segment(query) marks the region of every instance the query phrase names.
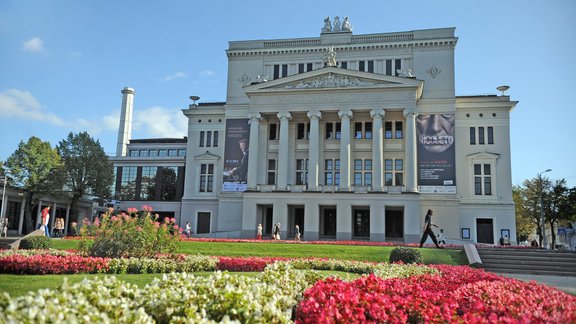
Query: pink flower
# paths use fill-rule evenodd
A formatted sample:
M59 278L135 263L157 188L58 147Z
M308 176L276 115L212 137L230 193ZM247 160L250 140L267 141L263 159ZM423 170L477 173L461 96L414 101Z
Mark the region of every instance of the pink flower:
M94 220L93 224L98 227L99 225L100 227L100 221L98 217L97 216Z
M143 230L141 226L137 226L136 229L137 232L141 232Z
M142 208L142 210L147 212L151 212L153 209L152 207L147 205L143 205Z
M134 214L138 212L138 209L134 208L128 208L127 210L128 214Z

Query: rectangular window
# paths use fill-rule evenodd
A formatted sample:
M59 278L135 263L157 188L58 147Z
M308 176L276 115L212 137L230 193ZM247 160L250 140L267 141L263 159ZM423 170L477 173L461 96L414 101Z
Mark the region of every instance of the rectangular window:
M484 145L485 144L484 133L484 127L478 127L478 142L480 145Z
M172 149L168 150L168 156L177 156L177 150L175 149Z
M300 63L298 66L298 73L303 73L306 71L304 70L305 66L304 63Z
M282 67L282 76L280 77L284 77L288 76L288 66L287 64L283 64Z
M360 122L356 122L355 125L355 138L357 139L361 139L362 137L362 123Z
M395 138L398 139L403 139L403 130L402 125L403 127L403 122L401 121L396 121L395 124Z
M276 123L272 123L270 124L269 125L269 140L277 140L278 138L278 128Z
M358 70L361 71L365 71L365 61L359 61L359 66Z
M336 139L340 139L341 137L341 124L340 122L336 122Z
M148 150L139 150L139 155L140 157L144 157L148 156Z
M395 66L394 73L397 77L399 75L398 70L400 70L402 68L401 65L401 61L400 59L396 59L395 62Z
M333 123L326 123L325 126L325 139L331 139L335 138L334 129L333 131L334 125Z
M139 151L137 150L130 150L129 154L131 158L132 157L137 157L139 153Z
M303 185L307 184L308 168L308 159L297 159L296 162L296 185Z
M159 155L160 157L164 157L168 155L168 153L166 149L159 149Z
M372 123L370 122L365 122L364 128L365 134L365 138L368 139L372 139Z
M212 132L214 133L212 146L214 147L218 147L219 141L219 132L217 131Z
M368 68L367 72L373 73L374 71L374 62L373 60L369 60L368 63Z
M184 149L179 149L178 152L178 156L180 156L185 157L186 155L186 150Z
M153 157L158 156L158 150L149 150L149 156Z
M392 60L386 60L386 69L385 74L388 75L392 75Z
M156 186L157 167L146 167L142 167L141 189L140 198L142 200L155 200Z
M341 62L341 68L343 69L347 69L348 67L347 62Z
M206 147L211 147L212 137L212 133L211 131L207 131L206 134Z
M123 167L122 170L120 189L120 200L135 200L136 198L135 194L136 190L137 167Z
M339 185L339 178L340 160L338 159L327 159L325 160L324 169L325 172L324 177L324 184L327 185Z
M392 139L393 134L392 125L393 125L392 122L387 122L389 121L385 122L385 139Z
M476 134L475 127L470 127L470 131L469 129L470 135L470 145L475 145L476 143Z
M494 140L493 127L487 127L488 139L488 144L494 144Z
M372 139L372 122L356 122L355 125L355 138L358 139Z
M268 185L275 185L276 183L276 160L274 159L269 159L268 162L267 182Z
M200 187L199 191L202 192L213 192L214 172L214 165L212 164L201 164L200 177Z
M354 159L354 185L360 185L370 186L372 183L372 172L371 174L372 166L372 159Z
M273 70L273 79L277 79L280 78L280 65L274 65Z
M204 147L205 143L205 133L206 132L202 131L200 133L200 138L199 147Z
M297 126L297 139L304 140L308 139L309 137L309 123L298 123Z
M386 186L403 186L403 159L385 159L384 169L385 171L384 178Z
M474 177L475 195L492 195L491 184L491 164L474 164Z
M313 69L313 63L307 63L307 67L306 71L309 72L307 71L312 71Z

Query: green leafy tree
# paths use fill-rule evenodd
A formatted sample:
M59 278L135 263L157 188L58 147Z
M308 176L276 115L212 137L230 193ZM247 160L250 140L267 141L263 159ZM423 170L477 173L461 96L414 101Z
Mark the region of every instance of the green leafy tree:
M87 132L81 132L77 134L69 133L66 139L60 141L57 147L58 152L62 160L65 177L65 185L70 192L71 196L71 221L78 221L77 216L77 207L79 199L86 194L104 198L110 198L110 189L113 183L114 176L113 171L113 165L109 160L98 140L94 140Z
M569 189L566 185L566 179L556 180L549 193L546 194L544 204L546 207L546 219L550 226L552 238L552 247L555 247L556 239L556 231L555 226L558 226L565 222L573 220L574 215L575 203L574 199L576 188Z
M16 151L7 159L6 164L10 171L13 184L23 190L25 195L24 230L25 234L34 230L35 220L35 216L32 211L37 208L41 197L47 195L55 196L61 192L62 184L62 164L60 158L56 149L52 148L49 142L44 142L36 137L30 137L27 142L21 141Z
M524 205L524 202L523 198L525 194L524 191L525 189L520 186L513 186L513 198L515 205L516 229L518 242L527 240L529 236L532 232L536 226L531 220Z
M546 199L544 199L552 186L550 179L546 177L537 177L533 179L528 179L523 182L523 187L521 191L519 191L519 201L521 202L520 211L520 217L524 218L530 222L536 227L539 238L539 245L542 246L543 236L540 208L541 204L540 199L540 192L542 192L544 211L544 221L546 221Z

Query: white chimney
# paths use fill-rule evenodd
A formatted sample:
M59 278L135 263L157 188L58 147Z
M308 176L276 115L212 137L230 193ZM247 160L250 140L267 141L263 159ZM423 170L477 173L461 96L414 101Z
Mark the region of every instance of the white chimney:
M133 113L133 105L135 90L131 88L126 87L121 91L123 95L119 127L118 136L116 156L127 156L127 146L131 138L132 117Z

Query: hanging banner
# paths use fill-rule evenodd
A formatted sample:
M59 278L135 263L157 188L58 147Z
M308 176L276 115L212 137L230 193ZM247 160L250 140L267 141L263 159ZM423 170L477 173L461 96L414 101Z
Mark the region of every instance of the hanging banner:
M423 114L417 116L416 121L417 130L418 178L418 189L420 193L452 194L456 194L455 141L454 137L455 127L455 114Z
M225 144L224 160L223 183L223 191L245 191L247 188L247 180L249 152L249 119L230 119L226 121Z

